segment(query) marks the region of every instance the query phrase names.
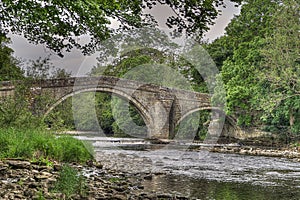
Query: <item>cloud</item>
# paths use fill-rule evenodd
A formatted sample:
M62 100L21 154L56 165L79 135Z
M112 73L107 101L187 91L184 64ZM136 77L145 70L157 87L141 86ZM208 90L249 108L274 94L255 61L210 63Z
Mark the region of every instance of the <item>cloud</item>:
M86 74L96 64L96 60L95 55L91 56L85 56L78 50L74 50L71 52L65 52L64 57L62 58L58 56L42 45L38 44L39 45L29 43L24 37L17 35L13 35L9 34L10 39L11 37L12 43L8 45L14 50L14 56L21 59L26 61L31 60L36 60L40 57L44 58L50 55L50 59L54 66L58 68L63 68L72 73L72 75L77 75L77 74L81 76ZM81 72L78 74L79 70Z

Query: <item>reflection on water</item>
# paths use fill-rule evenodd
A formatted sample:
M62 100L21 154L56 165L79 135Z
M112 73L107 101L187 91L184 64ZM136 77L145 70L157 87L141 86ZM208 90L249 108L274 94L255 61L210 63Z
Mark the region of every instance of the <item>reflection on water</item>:
M144 185L147 190L152 191L171 192L175 194L174 192L186 195L192 197L197 197L198 199L235 200L273 200L277 199L286 200L300 200L300 191L295 189L291 189L288 187L276 186L278 187L268 187L253 185L249 183L223 182L201 179L196 179L188 177L179 176L173 175L162 175L153 177L153 179L149 181L145 180Z
M97 159L101 161L105 167L130 173L134 176L141 173L148 174L154 174L151 179L144 180L143 183L146 190L161 193L180 194L201 199L222 199L226 200L245 199L273 199L287 200L294 199L300 199L300 163L283 158L261 157L214 153L203 151L198 152L194 151L185 151L186 147L181 148L170 146L166 148L162 145L152 145L145 141L141 140L114 138L115 139L79 136L80 139L93 141L95 147Z

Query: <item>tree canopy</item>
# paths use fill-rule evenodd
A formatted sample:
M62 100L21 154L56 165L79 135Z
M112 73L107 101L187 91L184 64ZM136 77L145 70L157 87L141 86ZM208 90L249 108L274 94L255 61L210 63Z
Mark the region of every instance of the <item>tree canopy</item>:
M299 54L300 28L299 3L295 0L274 1L268 0L246 0L242 7L240 15L235 17L226 28L226 34L212 43L205 45L214 60L221 71L223 80L227 91L227 103L228 113L238 119L238 124L242 126L256 126L265 127L265 130L280 131L287 131L290 133L299 133L300 128L299 79Z
M263 57L262 65L260 69L259 77L265 87L264 90L264 94L261 99L261 104L264 110L269 113L272 112L272 117L276 118L276 114L286 118L290 127L290 132L295 133L300 132L300 53L300 11L299 13L300 6L299 2L295 0L285 0L277 6L277 12L274 14L272 22L272 27L274 31L270 34L268 34L265 40L265 45L261 49L261 53Z
M60 1L56 0L48 1L42 1L32 0L28 1L20 0L16 1L8 0L0 0L0 30L5 33L9 31L13 33L22 35L31 42L37 44L44 44L45 46L61 56L64 50L69 51L74 47L87 54L93 52L101 42L117 32L115 28L111 26L113 20L119 22L120 26L119 30L123 30L148 26L152 26L157 24L156 19L149 14L145 14L144 10L152 8L158 4L166 5L172 9L175 14L167 18L166 25L173 30L173 36L184 33L188 35L195 35L199 38L203 37L204 32L208 30L208 26L212 24L216 18L219 12L218 8L225 5L224 0L211 0L197 1L191 0L185 1L173 0L175 1L163 0L123 0L119 1L101 0L88 0L84 1L80 0L72 0ZM89 42L84 42L79 39L79 36L86 36L90 37ZM232 0L230 1L240 3L242 0Z
M279 1L263 0L246 0L242 6L240 15L234 17L233 19L226 28L226 34L220 38L216 40L211 44L206 45L206 48L216 63L222 74L222 78L224 82L227 93L227 113L238 119L238 124L244 126L250 126L252 122L259 119L259 115L257 114L260 110L257 104L257 92L260 88L257 74L257 70L261 64L262 56L259 50L264 44L263 39L267 33L272 32L272 27L270 25L273 14Z

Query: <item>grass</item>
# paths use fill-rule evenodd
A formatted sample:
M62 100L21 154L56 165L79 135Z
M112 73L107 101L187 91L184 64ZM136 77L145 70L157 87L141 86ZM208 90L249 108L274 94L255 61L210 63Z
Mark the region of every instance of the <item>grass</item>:
M65 195L66 199L70 199L72 195L78 194L78 195L82 196L86 196L87 192L87 187L86 180L77 170L73 168L68 165L63 165L62 169L61 170L57 181L53 189L54 192L59 192Z
M91 147L90 145L85 144L81 141L74 138L70 136L66 136L58 137L46 130L42 129L30 129L26 130L24 129L4 128L0 128L0 158L21 158L33 160L40 159L55 160L65 162L77 162L81 163L93 158Z

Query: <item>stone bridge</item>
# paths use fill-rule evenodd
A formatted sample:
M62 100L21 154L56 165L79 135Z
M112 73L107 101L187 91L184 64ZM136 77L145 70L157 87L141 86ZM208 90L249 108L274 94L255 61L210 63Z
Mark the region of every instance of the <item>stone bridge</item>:
M105 76L101 76L99 77L76 77L61 79L54 79L33 81L31 84L31 91L36 95L51 94L52 98L54 98L55 103L48 106L45 115L46 115L64 100L76 94L86 92L106 92L114 94L127 100L134 105L142 117L147 127L148 132L147 134L149 138L154 138L165 139L174 136L174 129L185 117L199 110L208 110L219 111L216 113L222 113L222 111L218 108L211 106L210 98L209 94L198 93L194 92L175 89L123 79ZM14 94L15 86L17 84L24 84L21 82L0 82L0 97L12 95Z

